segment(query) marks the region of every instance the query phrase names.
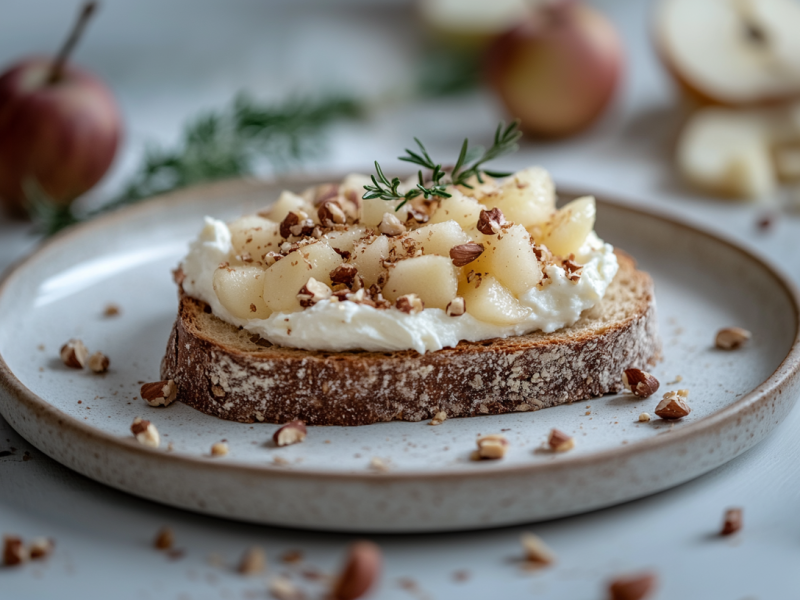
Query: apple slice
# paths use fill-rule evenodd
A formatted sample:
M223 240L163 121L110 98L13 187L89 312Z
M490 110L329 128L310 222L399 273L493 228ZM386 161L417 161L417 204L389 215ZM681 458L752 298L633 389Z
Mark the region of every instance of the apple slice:
M659 54L671 73L686 90L702 100L727 105L743 105L756 104L800 96L800 4L795 0L661 0L656 12L655 41Z
M773 192L777 184L770 147L773 139L777 116L760 111L741 111L719 108L709 108L697 112L684 128L678 141L676 158L678 170L690 183L709 192L730 197L755 199L766 196Z
M494 37L502 33L521 19L529 9L530 0L493 0L489 3L485 0L419 0L418 11L422 21L432 32L437 40L444 41L458 47L476 47L483 46Z

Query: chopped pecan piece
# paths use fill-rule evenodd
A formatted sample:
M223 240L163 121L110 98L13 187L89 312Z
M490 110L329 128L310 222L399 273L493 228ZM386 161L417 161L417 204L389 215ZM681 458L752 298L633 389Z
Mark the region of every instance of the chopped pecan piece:
M96 373L103 373L107 371L109 367L110 362L107 356L100 352L96 352L90 356L87 363L89 368Z
M473 242L469 242L469 243L458 245L450 249L449 254L455 267L462 267L476 260L484 251L484 245Z
M60 356L65 366L76 369L82 369L85 365L89 355L88 350L81 340L75 339L71 339L60 348Z
M390 213L385 213L378 227L379 231L384 235L392 237L402 234L406 231L405 225L394 215Z
M226 456L229 452L229 447L227 443L223 442L218 442L211 445L210 454L213 458L214 457Z
M332 198L325 201L320 205L317 212L321 224L328 227L337 224L346 224L346 215L342 208L335 198Z
M407 222L412 220L420 224L428 222L430 218L430 216L424 212L421 211L414 208L410 207L407 212Z
M424 303L418 295L414 293L410 293L397 298L395 305L398 310L408 314L413 314L421 312L424 308Z
M141 397L151 406L168 406L176 399L177 393L177 387L173 380L164 380L155 382L143 384L140 390Z
M502 226L507 223L505 217L500 209L495 207L490 210L481 210L476 228L482 233L487 235L491 235L500 233Z
M639 369L631 368L624 371L622 375L622 380L625 387L635 395L642 398L647 398L651 396L658 390L660 385L657 379L647 372Z
M25 547L21 538L14 536L4 536L3 557L3 564L7 566L15 566L28 561L29 555L27 548Z
M266 569L266 554L262 547L258 546L253 546L244 553L237 569L240 574L247 575L255 575L263 573Z
M136 417L132 423L131 430L136 439L140 444L154 448L158 448L160 444L160 436L155 426L149 421Z
M273 439L274 443L280 447L299 443L304 441L307 435L307 429L303 420L294 420L287 423L274 432Z
M338 283L346 285L349 287L353 284L355 279L358 274L358 271L355 265L345 263L341 264L331 271L329 275L333 283Z
M355 600L364 596L378 581L382 568L382 556L380 548L372 542L364 541L355 542L350 548L344 568L334 584L331 594L332 600Z
M301 306L306 307L312 306L322 300L330 298L332 294L332 290L325 283L318 281L314 278L310 277L306 284L300 290L296 296L299 301Z
M565 452L575 448L575 442L574 438L563 432L555 428L550 431L548 438L548 446L555 452Z
M743 524L742 515L742 508L732 508L725 511L725 513L723 526L720 532L720 535L727 536L737 532L741 529Z
M466 311L466 303L464 297L457 297L450 301L446 307L446 313L448 316L455 317L462 316Z
M171 528L167 527L163 527L158 532L154 540L153 544L156 549L163 550L168 550L172 548L174 544L174 534Z
M527 561L542 565L547 565L552 564L555 560L555 555L545 543L536 535L529 533L523 533L521 539L521 543L525 552L525 557Z
M751 338L751 332L745 329L737 327L720 329L717 334L715 340L716 347L725 350L732 350L740 348L743 345Z
M683 418L691 412L691 409L685 400L685 395L678 392L671 391L666 393L655 409L655 414L664 419L671 420Z
M627 577L621 577L612 581L609 586L609 593L611 600L643 600L649 596L655 589L657 582L656 574L650 573L644 573L639 575Z
M501 459L506 454L508 447L508 440L502 435L493 434L482 437L477 440L478 449L472 456L473 460L477 460L490 459L488 460Z

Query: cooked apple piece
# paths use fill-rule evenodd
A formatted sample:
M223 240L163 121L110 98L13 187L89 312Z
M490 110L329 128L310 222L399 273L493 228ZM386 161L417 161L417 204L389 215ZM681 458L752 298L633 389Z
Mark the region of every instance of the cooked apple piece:
M727 109L712 108L698 111L682 130L677 146L676 156L678 169L689 182L700 188L716 194L741 198L759 198L770 194L777 186L770 149L770 143L774 127L772 114L759 111L735 111Z
M364 237L366 232L366 228L356 225L349 225L346 231L332 231L325 235L331 248L336 248L343 251L352 252L357 241Z
M433 254L448 257L451 249L455 246L468 243L472 240L463 230L459 224L453 220L426 225L408 233L406 237L414 240L418 249L422 249L423 254L428 255Z
M465 195L456 189L450 188L448 191L453 194L451 197L442 199L439 206L429 220L429 224L443 223L449 221L455 221L464 229L474 226L479 219L480 211L486 209L486 206L481 204L475 199Z
M263 293L265 277L264 269L253 266L238 266L236 267L223 267L216 270L213 277L213 288L221 304L235 317L245 319L253 318L265 319L273 312L268 308L263 299Z
M405 222L407 218L407 204L396 211L396 207L402 202L401 200L391 201L386 201L379 199L362 200L361 212L359 222L367 227L377 228L383 219L384 214L388 213L393 215L400 220L401 224Z
M527 169L520 171L509 178L502 186L499 194L487 196L484 201L490 209L496 207L500 209L507 221L522 225L526 228L539 224L547 222L555 210L555 188L549 173L540 167L532 167Z
M596 216L596 206L594 197L587 196L572 201L558 210L544 228L544 237L536 242L546 245L548 249L556 255L565 257L572 253L576 253L594 227Z
M359 274L364 280L365 284L369 286L376 283L381 273L385 270L381 262L389 257L390 244L389 240L386 236L380 235L372 241L360 242L356 244L352 252L352 263L357 267Z
M473 270L478 273L489 273L499 280L499 282L517 296L521 295L540 282L542 275L541 267L532 249L530 236L525 228L520 223L504 230L500 236L477 234L481 237L475 240L484 246L484 251L477 260L465 267L466 270Z
M290 253L267 269L264 276L263 297L265 304L274 312L294 312L302 309L296 296L301 288L305 285L310 277L328 285L332 284L328 273L342 262L342 258L325 242L321 241L301 248Z
M475 276L469 283L463 277L458 289L458 295L464 298L467 313L482 321L503 325L511 325L521 322L530 314L530 309L521 305L511 292L492 276L485 274L481 276Z
M272 207L268 213L269 219L278 223L282 222L290 212L294 212L303 211L312 219L316 222L317 218L316 212L310 204L302 197L289 191L283 191L277 201Z
M383 290L383 295L389 300L393 302L399 297L408 294L416 293L422 300L426 308L436 308L445 309L450 302L455 298L458 285L457 272L450 259L442 256L428 255L403 260L395 264L390 268L387 282Z
M235 254L239 256L249 255L252 260L258 262L263 262L263 256L270 251L277 252L281 243L285 241L281 237L279 231L279 223L254 215L241 218L229 224L232 244Z

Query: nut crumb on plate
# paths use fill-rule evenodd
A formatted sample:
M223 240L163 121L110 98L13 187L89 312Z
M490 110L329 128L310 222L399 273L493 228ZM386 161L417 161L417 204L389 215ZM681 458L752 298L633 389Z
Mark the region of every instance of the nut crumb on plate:
M751 332L745 329L737 327L719 329L715 339L715 344L717 348L728 350L738 349L748 341L751 337Z
M155 382L146 383L140 387L140 395L149 405L154 407L161 406L168 406L177 398L177 386L172 379Z
M210 454L213 457L219 457L228 455L229 449L228 444L223 442L218 442L211 445Z
M443 423L447 418L446 412L442 411L438 411L434 416L429 423L428 425L437 426Z
M52 539L41 537L33 540L30 544L28 548L30 558L34 560L47 557L52 551L55 545Z
M174 544L174 535L172 529L168 527L164 527L159 530L154 540L154 548L161 550L168 550L172 548Z
M656 587L657 583L657 576L653 573L643 573L638 575L615 578L609 585L609 595L611 600L643 600L649 597Z
M139 443L146 446L154 448L158 448L160 444L160 436L155 426L148 420L144 420L139 417L136 417L131 426L131 431Z
M647 398L653 395L658 389L660 385L657 379L648 372L638 369L626 369L622 374L622 380L625 387L636 396L642 398Z
M79 369L84 368L89 355L89 351L80 339L71 339L60 348L60 356L64 365L70 368Z
M527 532L522 534L520 541L525 552L525 558L527 562L539 565L547 565L552 564L555 560L555 556L548 546L544 543L542 539L535 535Z
M281 561L286 564L295 564L303 561L303 553L298 550L287 550L281 557Z
M638 420L640 422L648 422L651 420L651 416L647 412L643 412L639 415Z
M509 445L507 440L504 436L497 434L492 434L480 438L476 441L478 449L472 455L472 460L494 460L503 458L507 451Z
M247 575L254 575L262 573L266 570L266 555L264 550L259 546L253 546L245 551L238 566L237 570L240 574Z
M281 447L298 443L303 442L307 436L307 429L303 420L295 420L287 423L280 427L273 435L273 440L276 445Z
M106 317L111 317L118 316L121 312L120 308L117 304L110 303L104 308L103 315Z
M100 352L96 352L90 356L88 360L88 366L93 372L98 373L103 373L107 371L109 367L110 362L107 356Z
M30 557L28 550L24 545L21 538L14 536L4 536L3 555L3 564L6 566L13 566L21 564L28 561Z
M549 434L547 442L550 449L556 452L566 452L573 449L575 446L575 439L567 434L553 427Z
M341 573L335 582L331 591L331 599L336 600L355 600L365 595L377 582L380 577L382 566L382 556L380 548L372 542L360 541L355 543L350 547L345 565Z
M373 470L381 472L385 472L389 470L387 463L382 459L378 457L373 457L370 462L369 467Z
M294 585L288 578L280 576L271 579L269 583L269 592L271 596L277 600L300 600L305 597L301 590Z
M688 415L691 411L691 409L684 399L688 393L685 389L677 392L673 391L666 393L655 409L655 414L663 419L670 420L680 419Z
M720 532L720 535L727 536L737 532L743 527L742 512L742 508L731 508L725 511L723 526Z

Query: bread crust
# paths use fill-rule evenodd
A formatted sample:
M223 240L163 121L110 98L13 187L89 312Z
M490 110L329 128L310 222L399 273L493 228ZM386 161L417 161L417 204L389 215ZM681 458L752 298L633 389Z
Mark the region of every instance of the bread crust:
M178 386L178 399L204 413L233 421L284 423L298 418L312 425L361 425L392 420L421 421L443 410L449 418L531 411L621 391L621 372L628 368L644 368L657 360L660 352L653 285L648 273L636 270L634 261L619 251L620 273L637 291L635 300L622 318L605 320L584 314L576 325L551 334L535 333L511 338L459 343L456 347L420 354L412 350L393 352L319 352L260 345L250 340L247 334L213 316L205 303L181 293L179 310L161 367L161 379L173 379ZM236 344L224 343L203 329L207 324L227 328L230 336L238 336Z

